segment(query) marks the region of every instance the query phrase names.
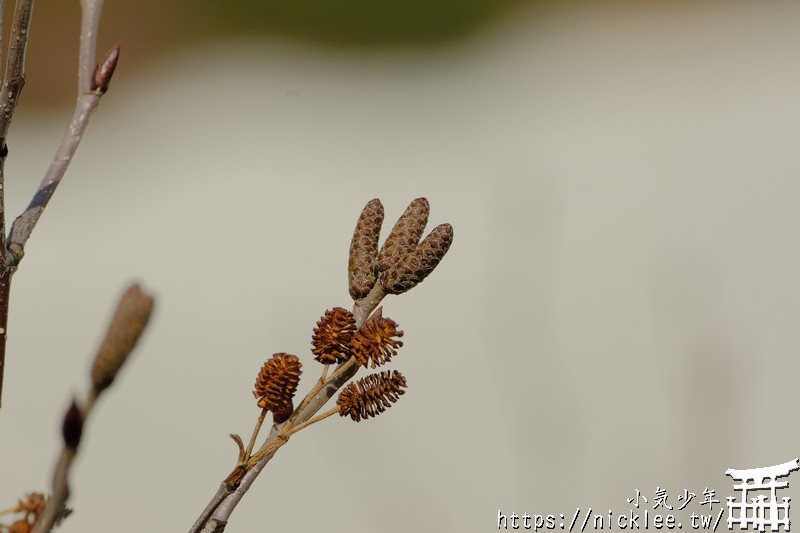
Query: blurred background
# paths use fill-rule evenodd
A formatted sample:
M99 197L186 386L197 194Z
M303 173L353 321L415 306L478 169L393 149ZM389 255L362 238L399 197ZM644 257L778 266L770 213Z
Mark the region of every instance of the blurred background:
M60 421L71 397L85 389L91 358L122 288L135 279L157 295L157 312L137 352L87 425L72 483L74 513L60 531L186 531L237 460L229 432L248 437L259 411L250 393L261 363L277 351L297 353L305 363L304 395L320 372L309 353L311 329L327 307L351 305L346 286L347 251L354 223L365 202L379 196L387 209L384 236L411 199L425 195L431 202L430 224L453 223L456 242L433 276L411 292L384 301L384 312L405 330L405 345L390 366L408 377L409 391L388 413L365 423L333 418L298 434L278 454L233 515L227 531L478 532L497 530L497 511L572 516L576 507L627 514L637 488L652 506L655 487L666 488L677 519L686 528L707 487L722 501L737 494L724 470L781 464L800 455L796 419L800 305L800 165L798 161L800 4L788 2L580 2L324 0L199 2L107 2L100 35L101 52L121 40L122 61L67 175L35 231L13 286L6 380L0 419L0 507L11 506L26 491L47 489L60 443ZM22 211L39 183L67 125L75 97L79 2L41 2L35 8L25 91L10 133L5 185L9 220ZM795 497L800 474L793 474L783 495ZM678 512L684 489L698 496Z

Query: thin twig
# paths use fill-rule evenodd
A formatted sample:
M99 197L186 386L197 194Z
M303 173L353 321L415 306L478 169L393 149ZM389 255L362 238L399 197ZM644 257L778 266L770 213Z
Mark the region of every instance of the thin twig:
M250 440L246 449L244 453L244 461L248 460L252 452L258 434L266 416L268 409L262 409L255 426L251 436Z
M79 61L79 77L78 94L83 94L91 91L91 82L96 62L96 46L100 15L102 11L104 0L81 0L81 12L82 10Z
M320 415L318 415L300 424L293 426L286 430L286 435L290 436L299 431L311 425L327 418L340 412L340 408L338 406L331 409Z
M18 104L20 95L25 82L25 61L33 4L33 0L17 0L13 17L11 31L9 37L9 46L2 93L0 95L0 153L7 153L6 140L14 112Z
M26 209L13 223L8 239L8 249L22 252L31 234L41 215L62 179L85 132L91 117L98 105L103 92L102 88L98 88L92 91L81 94L77 102L70 125L64 135L56 153L36 193ZM6 261L6 267L15 267L21 259L21 254L8 254ZM118 57L118 46L112 49L116 54L107 54L106 58L113 60L114 66ZM102 62L95 70L100 70L104 66Z
M3 85L0 91L0 239L5 239L6 234L4 165L8 154L7 137L10 126L25 80L25 59L33 4L33 0L18 0L16 4L9 39L9 47ZM2 397L6 350L7 328L11 277L14 270L6 268L8 254L4 242L0 242L0 408L2 404ZM0 17L3 12L4 2L0 2Z

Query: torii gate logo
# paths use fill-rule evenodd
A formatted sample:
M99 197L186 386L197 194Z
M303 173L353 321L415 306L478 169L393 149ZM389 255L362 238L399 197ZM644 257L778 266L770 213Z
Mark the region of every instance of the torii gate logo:
M741 483L734 485L734 490L742 492L741 501L736 502L734 497L727 497L728 522L728 529L733 529L733 525L738 523L741 530L749 529L750 524L760 532L765 532L765 526L771 526L771 531L779 531L779 527L783 524L783 530L789 533L790 529L789 511L791 498L784 496L779 504L776 491L788 487L788 481L778 481L779 478L787 477L791 472L800 469L797 458L786 463L774 466L740 470L728 469L725 473ZM768 501L764 494L750 497L748 503L748 495L753 492L770 490ZM733 515L735 508L739 510L738 516Z

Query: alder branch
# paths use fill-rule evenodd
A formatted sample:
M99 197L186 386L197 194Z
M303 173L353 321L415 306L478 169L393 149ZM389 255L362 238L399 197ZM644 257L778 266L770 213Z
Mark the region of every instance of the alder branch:
M336 394L339 389L357 373L359 366L346 362L339 365L327 382L321 387L315 386L303 400L291 417L285 423L273 426L268 436L256 456L257 460L246 472L237 486L233 487L223 482L209 503L190 529L189 533L219 533L223 532L234 510L260 473L274 456L278 449L287 442L293 427L301 425L308 421ZM360 327L375 309L386 294L378 283L366 297L355 302L353 312L356 319L356 327Z
M261 471L293 434L334 414L350 414L355 421L381 413L402 394L407 383L400 372L373 374L356 384L356 389L346 389L351 399L343 401L341 394L336 407L317 415L322 408L357 372L360 366L372 361L372 368L390 359L403 343L391 337L404 335L393 321L382 318L380 310L372 314L386 295L404 293L422 282L436 267L445 255L453 241L453 227L449 224L439 224L420 242L429 216L429 203L424 197L413 200L395 224L382 247L378 247L384 212L381 202L376 198L368 202L358 219L351 241L348 265L348 290L355 303L351 314L340 308L329 310L317 324L312 337L315 359L324 365L322 375L286 421L277 417L285 405L290 409L300 370L286 369L282 375L269 372L269 362L265 364L257 379L255 395L260 403L269 400L275 423L261 448L251 457L252 441L242 455L242 439L236 440L241 451L236 466L190 529L190 533L223 533L234 510ZM334 371L328 376L329 364L340 362Z

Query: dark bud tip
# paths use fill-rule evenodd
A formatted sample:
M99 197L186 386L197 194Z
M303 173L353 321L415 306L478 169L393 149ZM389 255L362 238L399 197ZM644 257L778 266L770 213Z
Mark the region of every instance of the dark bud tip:
M118 43L108 50L100 62L96 66L92 79L91 90L98 94L102 94L107 91L112 77L119 59L120 49L120 44Z
M294 406L291 400L284 408L277 412L273 412L273 420L274 424L279 424L285 422L290 417L293 412Z
M62 430L65 445L68 449L77 450L81 438L83 426L83 417L79 408L74 400L73 400L64 418Z

